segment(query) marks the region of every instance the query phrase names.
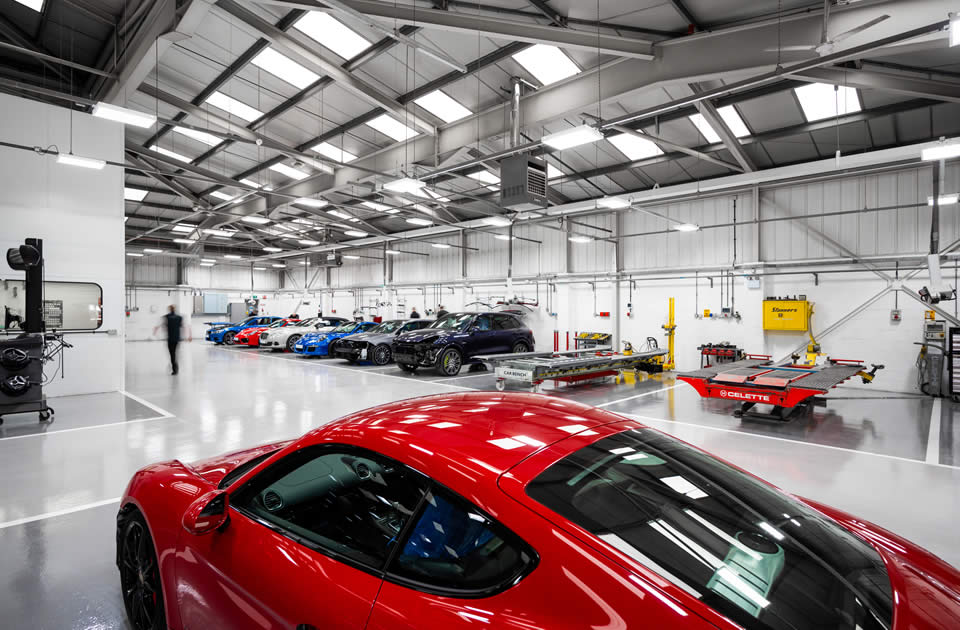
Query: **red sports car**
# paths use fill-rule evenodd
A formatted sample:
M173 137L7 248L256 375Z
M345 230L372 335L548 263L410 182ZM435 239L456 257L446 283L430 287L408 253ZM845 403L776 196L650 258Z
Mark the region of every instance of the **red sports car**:
M880 528L830 508L789 495L697 449L635 421L581 404L533 394L472 392L405 400L357 413L290 440L189 464L173 461L148 466L135 474L123 497L117 523L117 561L127 613L136 630L165 628L399 630L518 629L679 629L817 630L939 629L960 627L960 573L928 552Z
M286 318L277 321L268 326L253 327L244 329L237 333L234 338L234 345L244 345L250 347L259 347L260 343L260 334L267 329L284 327L290 325L300 323L299 319Z

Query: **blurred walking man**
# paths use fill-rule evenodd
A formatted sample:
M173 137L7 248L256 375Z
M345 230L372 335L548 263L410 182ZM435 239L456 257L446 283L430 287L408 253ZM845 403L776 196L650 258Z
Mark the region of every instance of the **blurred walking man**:
M156 335L159 328L165 327L167 334L167 343L171 361L172 375L178 374L177 350L182 337L182 331L185 325L182 317L176 313L175 306L170 304L168 313L163 318L163 322L154 328L154 335ZM192 341L192 334L188 332L188 341Z

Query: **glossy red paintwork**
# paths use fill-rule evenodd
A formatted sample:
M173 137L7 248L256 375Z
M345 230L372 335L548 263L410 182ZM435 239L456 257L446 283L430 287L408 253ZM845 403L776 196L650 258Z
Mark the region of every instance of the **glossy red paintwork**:
M246 345L250 347L259 347L259 342L260 334L270 328L269 326L261 326L243 329L234 336L234 345ZM279 327L283 327L300 322L300 320L287 318L282 320L283 324Z
M529 498L524 485L551 464L575 450L612 433L643 425L621 416L565 400L532 394L469 392L406 400L357 413L311 432L295 442L276 443L187 466L176 461L150 466L136 473L121 503L136 505L145 515L159 553L169 628L293 628L300 624L321 628L388 630L492 628L579 630L587 628L735 628L739 627L639 563ZM427 594L384 580L374 572L361 571L306 548L231 509L229 523L215 533L194 537L180 525L184 513L196 498L212 490L230 469L248 459L275 449L276 453L234 481L234 489L276 460L304 446L326 442L363 446L412 466L469 499L528 542L540 557L536 568L515 586L488 598L460 599ZM927 552L875 526L814 503L808 503L877 547L887 563L896 595L895 627L919 630L955 627L960 616L960 573Z

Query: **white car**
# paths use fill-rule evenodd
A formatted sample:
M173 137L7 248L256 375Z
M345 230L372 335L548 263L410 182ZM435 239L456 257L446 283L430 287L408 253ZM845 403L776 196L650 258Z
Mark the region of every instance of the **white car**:
M337 326L347 321L346 319L337 317L320 317L303 320L297 324L278 328L271 328L261 333L259 348L263 350L276 351L288 350L292 351L294 345L302 335L308 332L328 332Z

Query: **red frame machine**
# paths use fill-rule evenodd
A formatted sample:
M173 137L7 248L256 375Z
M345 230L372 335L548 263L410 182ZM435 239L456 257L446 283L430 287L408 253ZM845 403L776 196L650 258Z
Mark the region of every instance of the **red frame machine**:
M795 363L795 359L775 365L769 355L747 354L744 360L721 364L691 372L678 374L677 378L691 384L702 397L741 401L740 408L733 412L735 416L786 421L798 407L813 402L814 397L826 394L831 390L852 377L860 375L864 383L870 383L882 365L873 365L869 372L861 360L828 359L825 365L812 366ZM768 414L751 410L758 403L772 405L773 409Z

